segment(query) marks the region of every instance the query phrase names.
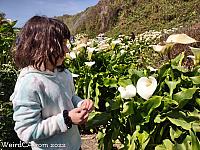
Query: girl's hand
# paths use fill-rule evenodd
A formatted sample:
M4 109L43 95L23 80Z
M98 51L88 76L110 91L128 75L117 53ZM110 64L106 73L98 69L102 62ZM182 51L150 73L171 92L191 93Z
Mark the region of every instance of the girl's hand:
M83 110L87 110L89 113L93 111L94 110L94 106L93 101L89 99L85 99L81 105L81 107Z
M87 120L89 113L88 114L87 110L83 110L82 108L76 108L72 109L70 112L69 110L69 114L68 114L71 119L73 124L77 124L76 125L85 123L86 119Z

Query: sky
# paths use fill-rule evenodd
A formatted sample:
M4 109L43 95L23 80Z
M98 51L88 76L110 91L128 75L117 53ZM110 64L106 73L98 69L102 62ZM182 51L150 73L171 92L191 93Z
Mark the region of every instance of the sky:
M6 14L6 18L13 20L17 20L16 28L17 27L22 27L26 21L30 18L35 15L45 15L49 17L60 16L64 14L74 15L75 14L84 10L88 7L93 6L97 4L99 0L0 0L0 12L2 12Z

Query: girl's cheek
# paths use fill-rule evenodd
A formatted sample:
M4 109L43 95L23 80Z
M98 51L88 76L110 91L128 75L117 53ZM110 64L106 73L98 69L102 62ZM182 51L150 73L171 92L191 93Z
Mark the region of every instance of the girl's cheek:
M64 50L66 54L67 52L68 54L69 50L67 47L68 46L64 46Z

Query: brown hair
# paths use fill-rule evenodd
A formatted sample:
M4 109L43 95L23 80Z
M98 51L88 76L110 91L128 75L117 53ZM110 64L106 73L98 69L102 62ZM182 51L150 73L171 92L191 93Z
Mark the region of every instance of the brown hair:
M42 64L44 66L45 71L48 63L50 62L53 67L55 68L58 60L60 57L64 57L65 53L63 46L64 40L66 39L70 39L70 32L67 26L62 22L56 19L43 16L35 16L31 18L30 18L21 30L16 42L15 50L13 51L14 55L14 60L16 64L17 67L22 68L26 67L30 65L39 70L40 70Z

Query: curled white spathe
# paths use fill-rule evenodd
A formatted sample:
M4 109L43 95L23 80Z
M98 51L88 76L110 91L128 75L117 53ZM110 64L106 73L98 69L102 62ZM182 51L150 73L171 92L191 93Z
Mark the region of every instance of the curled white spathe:
M185 34L173 34L171 35L167 38L166 43L173 43L188 44L198 42L196 40L192 38Z
M137 82L136 89L137 89L137 93L144 99L147 100L152 96L155 91L157 87L157 81L154 77L150 76L149 78L145 77L141 77Z
M135 96L136 94L136 89L134 85L131 84L125 87L120 87L122 86L118 87L118 91L120 92L121 98L128 99Z
M94 62L85 62L85 65L90 67L94 65L96 63Z

